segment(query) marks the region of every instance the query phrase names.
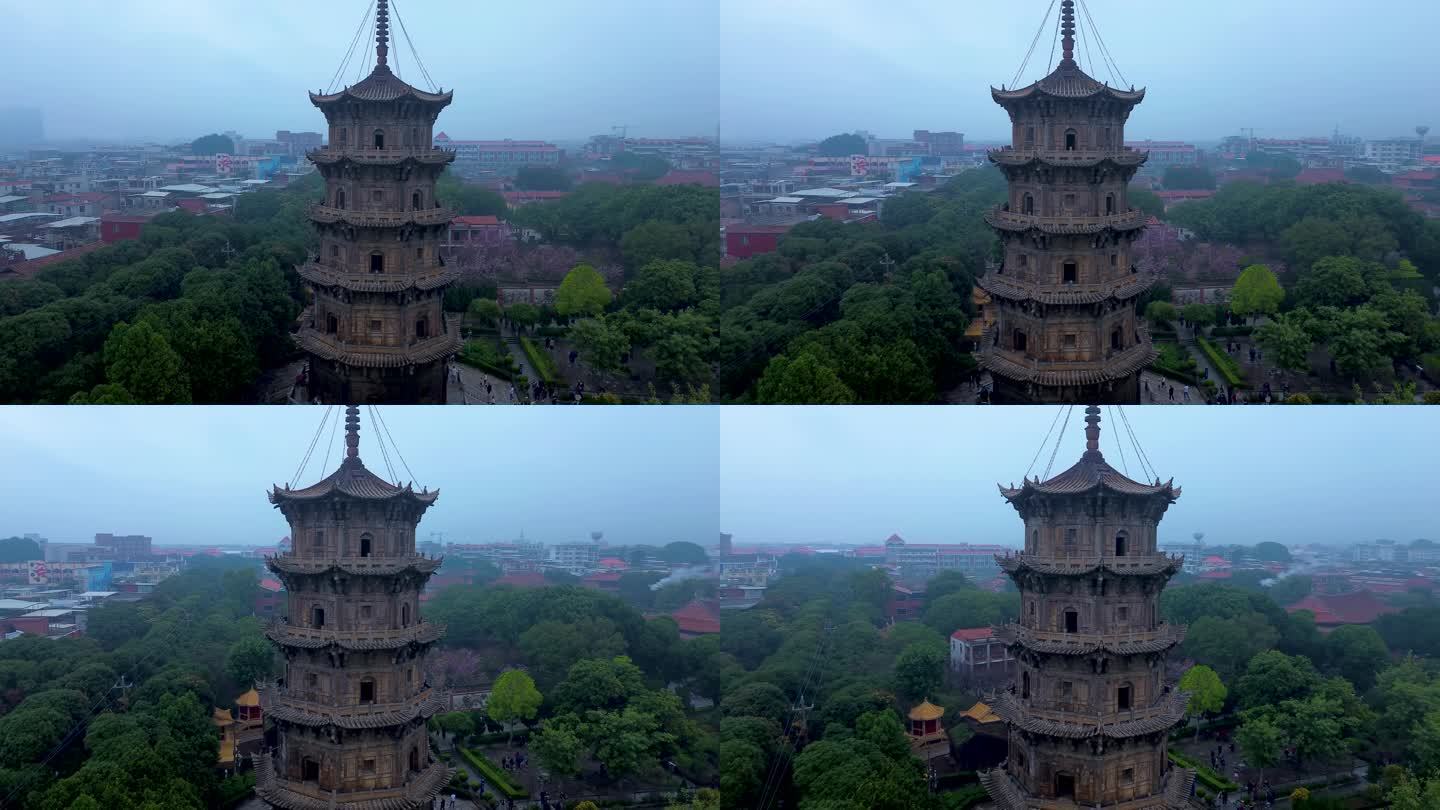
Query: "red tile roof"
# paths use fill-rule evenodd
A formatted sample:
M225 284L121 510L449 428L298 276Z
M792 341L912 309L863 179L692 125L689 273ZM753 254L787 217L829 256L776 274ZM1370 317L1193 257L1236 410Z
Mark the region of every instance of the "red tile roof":
M103 242L98 241L93 243L39 258L10 265L5 270L20 276L28 276L50 265L77 258L106 246Z
M620 570L628 569L629 565L621 559L616 557L607 557L598 559L598 565L604 568Z
M718 609L712 601L697 599L674 611L670 615L677 622L680 632L690 634L711 634L720 632L720 618Z
M1343 169L1321 168L1304 169L1295 179L1296 183L1300 185L1309 185L1329 183L1347 183Z
M962 641L975 641L992 638L994 634L993 628L987 627L973 628L958 629L951 634L951 638Z
M549 584L542 574L534 572L516 572L504 576L494 581L494 585L512 585L518 587L544 587Z
M624 574L617 572L595 572L584 577L583 581L588 582L618 582Z
M267 578L260 580L259 585L261 588L268 591L277 592L283 589L283 585L277 580L270 578Z
M1349 593L1323 596L1312 594L1285 608L1289 612L1308 610L1314 614L1316 625L1369 624L1385 614L1400 612L1398 608L1384 603L1370 591L1357 591Z
M671 185L694 184L709 187L716 187L720 185L718 176L708 171L700 170L687 171L683 170L672 170L656 181L656 185Z
M501 224L499 218L493 215L457 216L452 221L452 223L471 226L497 226Z

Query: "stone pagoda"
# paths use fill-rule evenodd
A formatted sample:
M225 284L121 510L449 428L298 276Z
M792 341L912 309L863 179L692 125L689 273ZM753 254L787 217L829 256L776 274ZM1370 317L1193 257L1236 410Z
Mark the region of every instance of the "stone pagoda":
M989 268L978 284L992 299L994 320L983 333L976 354L979 365L993 375L995 403L1139 403L1139 374L1157 355L1138 314L1137 301L1155 280L1131 263L1131 245L1141 234L1148 217L1128 206L1128 183L1149 156L1125 147L1124 127L1132 109L1144 99L1145 91L1116 89L1085 74L1074 58L1075 32L1074 0L1062 0L1063 58L1052 73L1023 89L992 89L992 98L1007 111L1012 122L1012 145L988 154L1009 180L1009 200L985 217L1002 241L1003 259Z
M435 181L456 155L432 146L432 130L440 111L452 102L452 92L426 93L402 81L387 67L388 1L376 0L376 66L365 79L332 95L310 94L311 102L326 115L329 145L306 154L326 180L325 200L310 206L309 216L319 236L319 252L297 270L312 292L313 302L303 315L297 340L309 359L308 395L321 402L432 404L446 402L447 363L461 345L457 318L447 318L442 307L446 288L457 278L456 268L446 266L439 249L454 214L436 200Z
M1118 810L1155 810L1189 807L1195 773L1172 765L1167 758L1168 731L1183 721L1188 695L1167 684L1164 667L1168 652L1183 639L1183 628L1160 620L1159 597L1168 579L1180 570L1184 558L1157 551L1157 524L1181 491L1170 482L1140 483L1107 465L1099 449L1099 407L1086 408L1087 450L1075 465L1049 480L1027 479L1020 488L1001 488L1001 493L1024 520L1024 551L996 557L1022 594L1019 620L996 629L1017 658L1015 682L992 699L991 705L1008 728L1008 757L998 768L981 773L981 782L1001 810L1097 807Z
M398 810L425 807L447 784L453 771L431 756L425 721L445 707L445 696L429 682L424 669L425 657L444 629L420 619L420 592L441 561L416 554L415 526L440 493L393 485L366 469L358 454L359 408L346 409L346 456L336 471L316 484L300 489L274 487L268 498L283 513L291 526L292 551L265 560L268 568L285 584L288 614L266 630L285 658L284 677L260 691L274 747L256 759L256 793L273 807L291 810L353 809Z

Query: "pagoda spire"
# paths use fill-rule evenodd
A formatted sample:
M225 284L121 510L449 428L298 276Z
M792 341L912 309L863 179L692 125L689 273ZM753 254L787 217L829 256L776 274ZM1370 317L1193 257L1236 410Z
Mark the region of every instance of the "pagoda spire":
M1062 33L1063 60L1067 62L1074 62L1075 30L1074 0L1062 0L1062 23L1061 27ZM384 0L380 0L383 6Z
M1099 444L1101 413L1100 408L1095 405L1089 405L1085 411L1086 415L1085 420L1087 426L1085 430L1087 441L1086 448L1087 454L1092 453L1099 454L1100 450Z
M358 459L359 425L359 410L358 406L351 405L346 407L346 453L347 459Z
M377 68L387 68L388 38L389 31L388 24L388 0L376 0L376 42Z

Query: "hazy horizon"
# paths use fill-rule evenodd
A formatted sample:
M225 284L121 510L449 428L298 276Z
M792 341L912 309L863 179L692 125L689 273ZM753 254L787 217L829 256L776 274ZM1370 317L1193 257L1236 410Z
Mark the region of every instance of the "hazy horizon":
M1216 0L1201 6L1174 0L1161 0L1138 7L1120 0L1085 0L1119 73L1113 75L1092 42L1085 17L1076 56L1089 74L1103 81L1147 88L1147 97L1131 116L1126 135L1129 140L1213 140L1255 127L1257 137L1327 136L1338 126L1343 134L1372 138L1414 136L1415 125L1440 125L1440 75L1429 66L1432 33L1440 24L1440 3L1400 0L1373 14L1339 0L1269 3ZM790 142L864 129L883 137L908 138L914 129L961 131L972 141L1009 140L1009 117L990 97L989 87L1024 85L1044 76L1051 52L1058 2L1019 82L1012 82L1051 2L1045 0L998 4L936 4L915 0L896 0L880 9L854 0L794 0L780 5L760 0L726 0L721 9L721 116L726 140ZM872 25L879 12L892 22L888 27Z
M18 4L7 9L11 62L28 68L7 76L5 106L42 108L46 141L182 141L232 129L250 138L272 138L276 130L325 131L324 116L309 103L307 92L323 90L341 65L370 0L311 0L305 3L257 0L240 7L198 3L135 3L117 13L113 2L74 0L61 4ZM438 85L455 93L453 104L441 113L435 128L459 139L529 139L582 140L626 124L631 136L654 137L713 134L718 123L716 5L712 0L680 5L654 0L625 0L625 11L572 0L503 5L423 4L400 0L398 10L425 68ZM416 66L392 0L390 66L411 85L431 89ZM374 66L376 46L368 25L338 86L354 83Z
M835 408L791 407L725 409L721 416L720 521L736 544L880 544L893 532L911 542L1022 545L1022 522L995 487L1020 482L1033 459L1032 477L1043 473L1053 451L1052 477L1073 465L1084 450L1083 407L1074 407L1057 450L1055 435L1041 445L1060 407L942 408L883 406ZM1426 505L1394 496L1394 487L1432 480L1431 459L1415 449L1440 441L1440 410L1400 407L1172 408L1130 407L1123 411L1160 479L1173 478L1183 493L1159 525L1161 542L1183 542L1203 530L1206 544L1311 543L1341 544L1387 538L1401 543L1423 538L1440 540L1440 521ZM1103 413L1101 447L1109 464L1143 480L1132 443L1117 443L1125 428L1111 407Z
M679 539L709 545L717 536L718 415L703 408L570 408L558 419L553 408L456 408L409 406L380 408L400 455L388 450L396 477L442 492L418 526L417 540L439 531L450 542L485 542L525 537L547 543L579 541L600 530L609 544L661 544ZM0 420L0 443L7 463L0 470L0 538L35 533L57 542L91 542L96 532L146 535L165 545L271 545L290 532L287 523L265 498L270 485L290 482L318 429L324 409L319 407L98 407L10 406ZM343 454L343 414L332 415L306 469L293 485L306 486L333 472ZM359 455L373 473L391 479L368 408L362 408Z

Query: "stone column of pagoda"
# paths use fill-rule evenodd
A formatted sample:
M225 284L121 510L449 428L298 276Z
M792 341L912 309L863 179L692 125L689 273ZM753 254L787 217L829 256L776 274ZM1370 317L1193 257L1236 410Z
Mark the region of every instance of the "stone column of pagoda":
M445 696L426 678L425 658L444 630L420 618L420 593L441 562L416 553L415 526L440 493L397 486L368 471L359 457L359 408L350 406L346 418L346 456L336 471L314 485L298 489L275 486L268 495L272 504L284 514L291 527L292 551L266 559L267 566L286 586L286 614L265 632L285 657L284 677L260 691L273 748L256 760L256 793L273 807L300 810L328 808L418 808L426 806L449 781L452 771L431 755L425 721L446 706Z
M1158 601L1167 580L1179 571L1184 560L1156 550L1157 524L1181 492L1172 482L1138 483L1110 466L1099 451L1099 407L1086 408L1087 450L1075 465L1049 480L1025 480L1021 487L999 488L1024 521L1024 550L996 558L1021 592L1019 620L996 629L1018 660L1014 683L993 698L992 706L1008 725L1008 758L999 768L984 772L980 779L996 803L1003 809L1095 807L1137 810L1187 807L1195 774L1171 765L1166 756L1169 731L1182 722L1188 697L1165 680L1166 654L1183 639L1183 628L1162 621Z
M309 207L309 217L319 237L319 252L297 270L310 289L313 304L303 314L297 341L309 357L309 394L323 403L349 402L427 404L446 402L446 366L461 345L457 318L444 315L443 295L459 274L440 257L440 248L454 214L436 199L434 185L455 152L432 147L433 126L440 112L452 102L452 92L430 93L414 88L395 75L388 66L388 0L376 0L376 66L365 79L334 94L310 94L311 102L326 115L329 144L306 154L326 180L325 200Z
M995 379L994 401L1008 403L1096 402L1139 403L1139 374L1157 355L1137 310L1137 300L1154 282L1153 275L1140 273L1131 260L1131 248L1148 219L1128 205L1128 184L1148 156L1124 147L1125 124L1133 108L1143 100L1146 91L1117 89L1088 76L1074 59L1075 23L1073 0L1064 0L1062 7L1062 59L1052 73L1022 89L992 89L992 98L1007 111L1012 122L1012 145L988 154L1009 180L1008 201L985 217L1002 241L1003 259L989 268L979 283L992 299L995 321L982 336L976 359Z

